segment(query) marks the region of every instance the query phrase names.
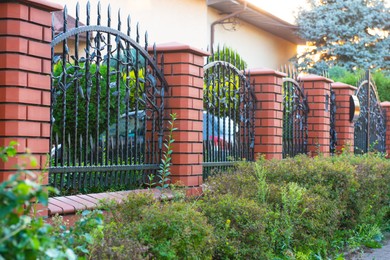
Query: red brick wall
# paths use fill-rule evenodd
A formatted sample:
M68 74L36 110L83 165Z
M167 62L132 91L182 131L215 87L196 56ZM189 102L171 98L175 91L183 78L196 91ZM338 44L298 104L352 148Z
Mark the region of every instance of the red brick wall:
M167 121L170 119L169 114L173 113L177 113L177 119L174 126L179 129L173 134L175 140L173 147L171 175L172 182L193 188L188 190L190 194L195 194L200 191L200 186L203 182L202 175L203 149L203 73L204 58L208 53L191 47L187 45L173 43L171 44L157 46L157 54L159 58L162 52L164 56L164 74L169 87L165 104L166 113L165 117Z
M382 109L385 111L386 115L386 152L389 156L390 154L390 102L386 101L387 102L382 102L381 105Z
M24 153L27 146L40 164L32 169L40 169L45 165L46 155L49 151L50 125L50 84L51 62L51 50L50 46L51 38L51 11L59 10L63 7L56 4L51 4L45 1L33 0L35 1L1 1L0 6L0 146L6 145L12 140L19 142L18 153ZM14 164L23 162L23 158L17 157L6 163L0 162L0 181L6 180L14 171ZM47 184L47 176L44 176L43 183Z
M283 131L282 124L283 116L282 93L283 78L285 74L277 71L264 69L249 70L251 83L254 82L254 90L257 100L257 107L255 113L255 158L259 155L263 155L268 159L276 158L277 159L282 159L282 137Z
M329 156L330 152L330 85L332 81L324 77L313 75L303 77L300 79L303 83L303 87L307 97L308 105L310 110L308 114L308 153L312 155L319 153L323 154L325 156ZM328 95L328 102L326 102L326 98Z
M348 148L349 152L353 153L354 149L354 123L350 119L350 96L355 94L356 88L350 85L338 82L332 84L332 89L334 90L336 98L336 116L335 125L337 136L337 142L336 151L341 152L343 148Z

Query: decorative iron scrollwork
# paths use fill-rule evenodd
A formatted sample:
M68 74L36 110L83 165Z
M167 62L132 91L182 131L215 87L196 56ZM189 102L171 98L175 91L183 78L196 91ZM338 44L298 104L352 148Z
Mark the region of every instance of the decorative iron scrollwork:
M53 18L52 35L52 111L51 144L53 148L50 161L49 176L49 184L59 189L62 194L77 193L95 189L103 190L115 187L129 188L138 187L144 181L145 175L152 173L158 169L162 152L164 96L167 86L162 70L158 67L156 50L154 45L152 57L148 52L147 34L145 35L144 48L140 44L140 33L137 25L134 41L131 37L130 17L127 18L127 33L121 32L122 22L118 11L117 28L111 28L111 9L107 8L107 25L102 24L100 2L97 6L97 18L95 26L91 24L91 7L89 1L86 8L86 25L80 23L80 8L77 3L74 28L69 27L67 11L66 6L63 12L63 31L56 35ZM89 167L90 171L83 171L83 167ZM159 62L163 67L163 56Z
M360 104L360 115L354 124L355 130L354 138L355 146L354 150L356 154L366 153L370 151L386 152L386 144L385 140L386 136L386 117L380 105L380 102L376 87L371 77L370 71L367 71L364 78L359 81L358 89L356 91L356 96L358 97Z
M203 98L204 102L203 121L203 155L204 178L207 178L209 174L213 171L224 169L243 159L250 161L254 160L254 112L256 104L256 99L249 78L233 64L225 61L219 60L219 56L212 58L208 58L208 62L204 67L204 94Z
M302 87L298 80L297 72L289 68L284 68L283 70L289 76L283 79L283 151L283 158L292 157L298 154L307 154L307 140L308 136L307 117L309 109L306 96Z

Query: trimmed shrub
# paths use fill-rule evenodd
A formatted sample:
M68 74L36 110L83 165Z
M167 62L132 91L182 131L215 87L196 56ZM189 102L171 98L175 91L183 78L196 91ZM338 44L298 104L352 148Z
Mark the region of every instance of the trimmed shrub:
M213 251L213 241L212 228L203 214L195 210L192 204L181 202L173 202L169 203L159 202L155 202L150 195L135 194L131 194L125 203L118 205L110 206L111 210L106 221L106 227L104 231L104 236L99 245L95 245L95 249L94 254L105 258L128 259L130 253L135 259L139 258L170 259L210 259Z
M368 154L361 156L343 154L339 156L326 158L321 156L313 158L302 155L282 160L260 160L255 163L241 163L233 173L210 177L206 185L207 191L201 206L210 223L216 228L215 233L218 241L215 254L218 260L224 255L228 258L255 258L260 255L265 259L284 258L310 259L333 256L347 247L355 247L360 245L377 246L381 238L378 227L389 230L390 174L390 162L376 154ZM255 213L246 221L252 224L234 226L234 236L227 232L226 220L245 216L245 209ZM263 241L251 244L251 240L247 241L248 232L244 228L261 223L257 239ZM257 246L262 249L262 254L253 249ZM248 249L241 250L241 240ZM247 255L239 254L246 251ZM262 244L265 240L267 245Z
M269 252L269 240L265 232L266 209L251 199L241 197L237 197L231 194L222 194L224 195L208 196L200 203L200 208L207 218L209 222L215 229L214 233L216 238L216 245L213 259L266 259Z

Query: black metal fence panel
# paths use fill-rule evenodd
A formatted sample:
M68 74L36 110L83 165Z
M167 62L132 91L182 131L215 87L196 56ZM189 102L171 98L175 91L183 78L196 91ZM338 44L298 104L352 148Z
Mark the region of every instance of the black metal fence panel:
M298 154L306 154L307 152L308 126L307 128L307 117L309 110L305 93L303 88L299 82L298 79L297 73L291 69L284 68L284 72L289 76L283 79L283 141L282 139L283 146L282 150L283 158L296 156Z
M240 70L235 66L239 61L230 59L229 62L220 60L225 58L215 54L214 57L208 59L207 63L204 67L204 100L203 123L203 176L205 180L209 175L214 173L229 170L227 169L241 160L254 161L254 114L256 103L256 99L249 78L245 76L244 72ZM230 57L235 55L226 55Z
M135 33L136 41L131 38L130 16L127 20L126 33L121 32L122 22L118 11L117 28L112 28L110 6L107 10L107 21L103 26L100 3L97 6L96 25L91 24L91 7L89 2L86 7L86 20L83 24L80 20L79 4L77 4L75 21L68 17L66 6L62 14L63 22L61 32L56 33L54 26L54 13L52 28L52 77L51 100L51 151L49 171L49 185L57 188L61 194L70 194L103 191L110 189L127 189L136 188L144 183L146 175L153 173L158 169L162 152L164 96L167 86L162 70L158 69L155 48L153 59L148 53L147 34L145 38L144 47L141 47L138 26Z
M357 90L356 91L356 95L360 103L360 115L354 126L355 130L354 137L354 150L355 154L361 154L369 152L369 151L386 152L386 117L381 107L379 98L375 84L371 77L370 71L367 71L364 77L359 81Z

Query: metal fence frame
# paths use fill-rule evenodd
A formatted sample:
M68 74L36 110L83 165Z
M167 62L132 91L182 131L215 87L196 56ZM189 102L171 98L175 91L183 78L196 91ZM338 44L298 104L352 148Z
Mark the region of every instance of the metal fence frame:
M146 175L155 173L159 166L162 154L164 99L164 94L168 87L162 71L158 66L155 45L153 58L148 53L147 33L145 36L144 47L140 45L138 25L136 31L136 41L131 38L130 16L127 20L127 33L122 33L120 13L118 11L118 25L116 29L111 27L111 9L107 9L107 24L102 26L100 2L97 6L97 20L95 25L91 25L91 9L89 1L86 8L86 24L81 25L79 7L77 3L74 28L68 28L67 7L63 12L63 31L55 36L53 14L52 35L53 39L51 45L52 49L51 144L52 150L49 169L49 185L58 188L61 194L84 193L94 191L102 191L113 188L126 189L137 188L145 182ZM86 45L84 51L85 56L80 54L79 45L83 40ZM57 45L62 46L62 52L58 55L53 51ZM74 41L74 49L69 45L69 41ZM163 56L160 63L163 68Z
M384 112L381 107L380 102L375 83L372 79L370 70L368 70L358 83L358 87L355 94L358 98L360 105L360 115L354 125L354 150L355 154L359 154L366 153L370 151L386 152L386 117Z
M211 174L219 171L224 170L242 160L254 161L254 112L256 108L256 100L249 77L245 76L244 72L240 70L232 63L220 60L216 56L216 60L209 58L207 63L204 67L204 85L203 140L203 178L205 179Z
M290 68L281 69L288 75L283 80L283 148L282 150L283 158L293 157L299 154L307 154L308 137L307 116L308 118L309 109L305 93L301 83L299 82L297 72L296 72Z

